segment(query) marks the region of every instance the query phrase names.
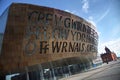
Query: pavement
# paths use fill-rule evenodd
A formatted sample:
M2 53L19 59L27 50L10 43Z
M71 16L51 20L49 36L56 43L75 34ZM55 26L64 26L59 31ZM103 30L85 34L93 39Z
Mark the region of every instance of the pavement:
M96 67L97 68L92 68L85 72L70 76L66 77L68 78L63 78L59 80L120 80L120 60L118 60L116 61L109 62L109 64L107 64L105 63L100 66Z

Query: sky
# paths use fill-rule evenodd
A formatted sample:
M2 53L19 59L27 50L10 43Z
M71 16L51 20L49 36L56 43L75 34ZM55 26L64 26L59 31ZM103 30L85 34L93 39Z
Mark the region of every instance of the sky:
M81 17L90 22L94 25L96 26L99 37L98 46L98 55L105 52L104 47L106 46L112 51L114 51L120 58L120 15L120 0L0 0L0 19L1 17L1 16L4 11L10 4L14 2L19 3L26 3L38 5L43 6L50 7L66 11L74 14ZM2 27L0 27L0 32L4 32L4 28Z

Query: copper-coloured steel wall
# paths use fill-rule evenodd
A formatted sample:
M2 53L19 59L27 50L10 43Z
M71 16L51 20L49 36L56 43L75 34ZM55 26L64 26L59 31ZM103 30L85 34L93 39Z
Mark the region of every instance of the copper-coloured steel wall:
M83 57L86 58L92 59L96 57L97 51L97 44L98 36L95 28L93 25L82 18L67 12L55 9L46 7L45 7L26 4L13 3L9 8L8 18L6 27L4 35L3 43L0 58L0 71L3 72L13 72L17 70L21 70L25 68L27 66L31 66L37 64L46 63L44 62L54 61L67 58L72 58L74 62L74 57L77 57L82 59Z

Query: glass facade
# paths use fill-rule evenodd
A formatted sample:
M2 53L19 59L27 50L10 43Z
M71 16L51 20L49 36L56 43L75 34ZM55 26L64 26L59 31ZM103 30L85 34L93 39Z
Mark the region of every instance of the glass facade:
M15 73L18 74L13 76L13 74L8 75L10 76L11 75L10 80L58 80L62 78L69 77L67 76L73 75L78 73L83 72L90 68L90 64L91 65L89 62L83 63L74 64L61 66L56 66L55 67L54 62L47 62L47 63L35 65L30 67L26 67L26 71L22 73ZM5 79L7 80L7 78Z

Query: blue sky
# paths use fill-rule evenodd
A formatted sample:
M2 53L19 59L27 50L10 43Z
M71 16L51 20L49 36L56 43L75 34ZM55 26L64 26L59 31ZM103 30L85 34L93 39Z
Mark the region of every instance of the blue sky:
M85 19L95 25L97 29L99 36L99 44L98 48L99 54L103 52L105 52L104 49L105 45L106 46L116 53L117 53L118 56L120 56L120 44L119 46L120 40L120 11L119 7L120 3L120 0L0 0L0 16L4 10L13 2L28 3L38 5L50 7L55 8L69 12L79 16ZM0 27L0 32L4 32L4 28L2 27ZM0 17L1 19L1 15Z

